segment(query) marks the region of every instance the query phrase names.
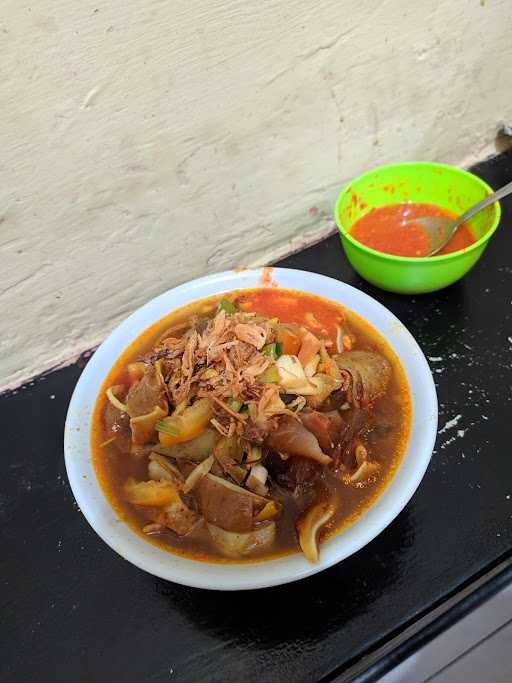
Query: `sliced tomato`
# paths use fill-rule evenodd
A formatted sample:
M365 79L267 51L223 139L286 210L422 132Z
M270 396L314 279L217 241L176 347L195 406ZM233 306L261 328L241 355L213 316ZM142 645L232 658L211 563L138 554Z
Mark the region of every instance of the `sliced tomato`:
M144 363L140 362L133 362L128 364L127 368L130 381L130 385L134 384L141 379L144 374L145 368Z
M297 355L301 345L301 339L299 335L294 333L291 329L280 324L277 329L277 341L282 345L281 350L282 354L291 355Z
M314 357L319 351L321 345L319 339L311 332L305 328L301 328L300 332L301 336L301 344L298 356L299 360L303 366L306 366Z
M167 415L167 410L165 410L159 406L155 406L152 412L145 415L141 415L130 420L130 424L132 435L132 440L134 444L142 445L151 441L154 440L155 430L155 425L159 420Z
M174 484L168 481L153 481L155 480L137 482L130 477L125 484L124 489L127 500L131 503L136 505L160 507L168 505L177 500L179 494Z

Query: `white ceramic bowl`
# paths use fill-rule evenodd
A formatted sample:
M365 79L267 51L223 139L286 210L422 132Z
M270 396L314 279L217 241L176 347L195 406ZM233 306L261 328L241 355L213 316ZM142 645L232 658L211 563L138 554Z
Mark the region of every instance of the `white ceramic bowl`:
M65 462L70 483L79 507L90 524L103 540L123 557L138 567L156 576L189 586L222 590L254 589L286 583L306 577L334 565L355 552L372 540L399 514L419 485L430 459L437 432L437 399L431 372L423 354L413 337L394 315L372 298L351 286L324 276L296 270L274 268L271 276L280 286L316 294L338 302L361 315L383 335L399 357L407 377L412 397L412 425L409 443L402 462L391 481L376 502L351 525L322 544L319 563L311 564L300 554L253 564L210 564L186 559L165 551L141 538L120 520L105 497L97 481L91 457L90 442L91 420L95 401L105 377L123 350L147 327L173 310L193 301L230 290L259 287L262 270L230 271L201 278L179 286L157 297L135 312L118 327L98 349L85 368L74 391L68 412L65 429Z

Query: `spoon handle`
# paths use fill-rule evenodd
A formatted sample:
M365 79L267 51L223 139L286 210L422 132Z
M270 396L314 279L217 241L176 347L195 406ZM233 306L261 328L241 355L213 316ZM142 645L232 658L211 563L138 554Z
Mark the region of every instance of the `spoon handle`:
M455 221L457 226L468 220L481 210L498 200L512 193L512 181L507 184L492 194L488 196L469 209Z

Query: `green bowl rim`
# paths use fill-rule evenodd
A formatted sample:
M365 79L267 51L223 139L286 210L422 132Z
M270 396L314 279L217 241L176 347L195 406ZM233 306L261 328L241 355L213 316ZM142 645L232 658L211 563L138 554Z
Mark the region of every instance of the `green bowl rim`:
M454 173L466 176L475 181L485 189L489 195L495 191L489 184L474 174L462 168L448 164L435 162L415 161L408 161L377 166L357 176L345 185L339 193L335 205L335 222L340 233L355 246L365 252L393 261L402 261L414 263L439 263L470 252L485 244L495 232L499 225L501 217L501 206L498 200L491 205L495 210L495 217L491 226L485 234L470 246L464 249L438 256L416 257L410 257L388 254L368 247L351 236L338 219L339 215L339 205L342 199L352 184L374 174L378 171L403 168L409 166L420 166L445 169Z

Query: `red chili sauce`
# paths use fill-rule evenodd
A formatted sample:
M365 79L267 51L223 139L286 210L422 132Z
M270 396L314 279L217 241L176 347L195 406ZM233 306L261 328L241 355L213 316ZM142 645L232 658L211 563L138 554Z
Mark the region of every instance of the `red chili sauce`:
M405 227L401 225L403 221L421 217L439 216L451 218L457 217L447 210L436 205L425 203L401 203L373 209L357 221L350 231L351 236L363 244L378 251L394 255L409 257L419 257L427 255L430 247L430 243L428 235L422 227L413 223ZM442 255L465 249L476 241L467 224L461 224L450 240L436 255Z

